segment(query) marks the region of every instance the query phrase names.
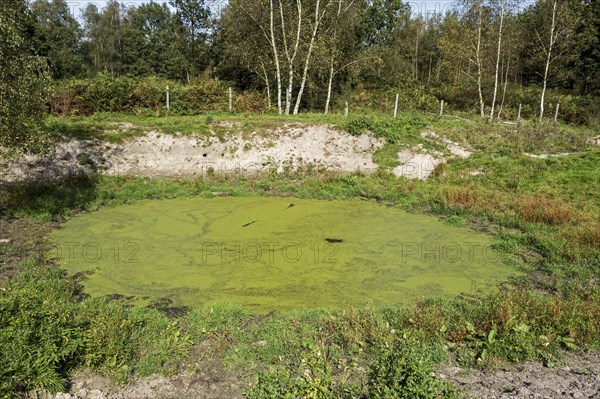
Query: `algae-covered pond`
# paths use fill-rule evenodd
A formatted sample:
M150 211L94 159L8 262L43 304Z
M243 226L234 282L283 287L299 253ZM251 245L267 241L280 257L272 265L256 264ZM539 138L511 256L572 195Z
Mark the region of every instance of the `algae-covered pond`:
M84 290L92 296L116 294L122 295L139 304L168 299L175 305L192 307L217 302L238 304L257 312L279 309L315 307L337 308L350 305L385 306L414 301L416 297L447 296L490 290L514 272L490 246L490 237L463 227L452 227L434 217L407 213L401 210L363 201L331 201L254 197L246 198L183 199L148 201L100 210L73 218L51 234L60 263L70 274L85 273Z

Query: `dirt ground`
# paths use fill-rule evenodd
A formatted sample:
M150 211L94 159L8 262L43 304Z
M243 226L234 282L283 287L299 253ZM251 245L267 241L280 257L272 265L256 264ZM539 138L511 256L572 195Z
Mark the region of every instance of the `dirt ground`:
M376 138L371 134L356 136L335 129L328 125L303 125L293 124L270 130L250 133L239 131L234 127L226 136L167 135L157 131L116 144L92 140L66 140L58 143L53 154L45 157L29 157L13 160L0 166L5 172L0 178L7 181L37 178L48 178L77 173L78 169L93 170L109 175L128 175L158 177L204 177L208 175L255 177L271 170L279 172L305 170L349 173L358 172L369 174L377 170L378 166L372 160L373 153L384 145L384 140Z
M586 354L566 354L560 365L548 369L538 362L515 365L508 365L496 370L482 370L462 368L454 366L443 366L438 369L437 376L452 383L458 388L462 389L468 398L497 399L520 398L518 399L600 398L600 353L588 353ZM173 399L177 398L192 399L243 398L243 389L248 386L247 378L234 373L204 364L196 366L197 371L186 370L169 377L157 376L145 378L125 386L113 385L109 379L90 372L81 372L73 376L70 392L46 397L54 399L135 399L156 398Z
M29 156L0 164L0 180L11 181L27 179L45 179L77 173L80 169L111 175L129 175L155 177L179 177L236 176L252 178L274 170L279 172L300 171L339 173L361 173L370 174L378 170L379 166L372 161L373 154L385 145L385 141L366 133L359 136L353 136L330 125L316 124L292 124L273 129L250 133L237 130L236 126L227 126L231 130L224 136L169 135L156 131L116 144L93 140L65 140L58 143L53 153L45 157ZM399 166L391 170L395 175L413 179L426 179L439 164L446 163L449 157L466 158L472 153L468 148L447 139L430 130L426 130L421 134L424 139L446 146L451 156L446 156L439 152L424 149L422 145L404 149L398 153Z
M476 370L447 366L441 367L438 372L438 376L453 383L456 387L465 389L469 397L476 398L492 398L496 399L521 398L541 399L552 398L600 398L600 353L587 353L585 354L567 354L560 363L552 368L545 367L538 362L507 366L497 370Z

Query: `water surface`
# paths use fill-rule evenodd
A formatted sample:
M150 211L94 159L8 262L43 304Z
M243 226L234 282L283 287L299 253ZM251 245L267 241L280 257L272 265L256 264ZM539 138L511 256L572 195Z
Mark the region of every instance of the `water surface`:
M167 298L175 304L193 307L209 303L224 302L238 304L257 312L279 309L318 307L334 308L365 305L384 306L414 301L416 297L453 296L490 290L515 272L501 261L501 256L490 248L490 237L466 228L450 226L434 217L408 213L398 209L363 201L332 201L253 197L249 198L180 199L149 201L103 209L73 218L51 234L61 265L71 274L86 272L85 291L94 296L120 294L141 305Z

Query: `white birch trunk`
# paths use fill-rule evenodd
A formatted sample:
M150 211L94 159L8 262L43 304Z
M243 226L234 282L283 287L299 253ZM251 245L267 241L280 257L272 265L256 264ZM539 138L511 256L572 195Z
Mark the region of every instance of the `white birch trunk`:
M301 0L297 0L297 7L298 17L296 37L293 53L290 56L289 48L287 44L285 22L282 2L279 0L280 8L280 15L282 26L282 32L286 56L288 63L288 86L286 92L286 97L285 114L289 115L291 108L293 87L294 73L295 68L294 63L297 53L300 41L300 36L302 24L302 4Z
M478 40L476 50L477 67L478 69L477 73L478 91L480 107L480 116L483 118L485 115L485 108L483 99L482 88L482 72L481 49L482 25L482 11L481 4L478 3L478 11L479 15L478 28Z
M550 39L545 68L540 104L540 111L539 122L541 123L543 118L544 112L544 108L545 94L547 86L549 68L551 60L552 50L555 43L556 38L555 34L556 24L556 18L557 6L558 0L554 0L553 3L552 21L550 33Z
M504 84L502 98L500 106L498 111L497 118L500 119L501 112L502 112L505 101L506 94L509 75L510 61L510 53L509 51L508 57L506 71L503 84Z
M334 74L335 52L337 50L335 49L338 29L338 25L340 17L342 10L342 0L338 0L338 7L333 35L333 39L332 43L333 43L330 61L329 75L328 84L328 88L326 101L324 114L326 115L329 113L329 109L331 98L332 86Z
M500 4L501 10L499 26L498 38L497 47L497 56L495 70L495 80L494 87L493 96L490 113L490 122L493 122L496 101L498 88L499 67L500 63L501 53L502 38L504 17L504 1L500 0Z
M327 96L326 101L324 113L326 116L329 112L330 101L331 99L332 85L334 74L334 58L333 52L330 61L329 75L328 84Z
M310 42L309 47L305 61L301 84L299 91L297 95L294 110L294 115L298 114L301 100L305 86L311 56L314 45L314 43L318 30L322 16L319 14L320 0L317 0L315 7L315 23L312 34Z
M270 40L274 56L274 61L276 70L277 92L277 98L278 112L280 116L282 113L282 90L281 73L278 52L275 39L274 26L274 11L273 0L270 0Z

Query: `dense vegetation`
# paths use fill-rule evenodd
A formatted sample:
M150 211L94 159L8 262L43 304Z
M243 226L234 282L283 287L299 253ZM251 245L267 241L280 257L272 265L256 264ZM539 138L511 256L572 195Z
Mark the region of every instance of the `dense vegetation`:
M464 0L451 13L425 18L399 0L329 0L277 1L231 0L219 14L202 0L171 0L170 6L151 3L127 8L112 0L102 11L90 5L78 21L64 0L36 0L27 8L25 0L0 3L0 147L28 151L43 150L42 134L118 140L106 126L113 121L132 121L140 135L147 127L169 133L208 133L211 120L241 120L250 127L270 126L292 120L331 123L357 135L368 129L389 143L375 157L380 166L396 166L398 143L417 143L424 125L443 130L450 139L468 142L478 151L473 157L442 166L426 183L397 179L383 170L375 176L284 176L274 173L255 180L212 179L187 181L80 175L50 182L3 183L0 187L0 232L10 234L11 242L0 242L0 395L10 398L31 390L60 391L71 371L87 366L123 382L140 375L177 371L195 345L205 344L209 355L255 384L246 392L249 398L291 397L452 397L460 394L430 373L441 360L483 367L506 361L541 360L552 367L564 349L597 349L600 344L600 267L599 151L588 147L590 137L598 134L600 75L600 0L540 0L525 9L509 1ZM139 200L210 195L216 192L238 195L276 195L328 199L360 198L437 215L453 225L481 226L500 237L499 250L514 254L514 265L527 273L488 296L421 300L406 308L325 310L258 316L228 305L209 306L170 318L163 311L129 306L118 300L84 297L79 276L66 276L47 257L42 237L47 229L75 213ZM515 137L506 126L488 123L495 118L515 118L520 104L526 119ZM563 152L579 153L565 158L538 159L523 156L523 152ZM539 124L543 108L550 119L557 102L561 105L558 125ZM234 87L233 110L247 115L204 114L227 110L229 86ZM443 98L455 118L433 116ZM401 118L381 117L391 112L398 92ZM171 105L167 115L164 86L170 85ZM351 106L350 118L340 116L347 100ZM475 177L468 173L476 167L487 172ZM46 96L50 74L54 80L54 89ZM322 113L287 116L301 110Z
M347 100L353 110L365 103L390 113L397 92L401 111L436 108L438 100L444 100L452 109L473 112L487 118L515 118L521 103L524 118L552 117L557 103L562 107L559 116L569 122L593 124L599 121L600 60L599 55L600 3L596 0L539 0L533 4L504 0L463 0L436 14L427 9L412 9L400 0L328 0L276 1L232 0L220 8L208 0L171 1L169 5L154 3L126 7L113 0L102 10L92 4L83 10L70 9L64 0L37 0L31 3L31 19L28 30L33 53L46 57L54 78L59 80L57 91L50 101L53 113L88 113L139 108L164 111L166 85L173 87L173 111L227 110L227 87L232 86L240 93L251 91L252 95L233 107L238 111L296 113L302 110L322 111L341 110Z

